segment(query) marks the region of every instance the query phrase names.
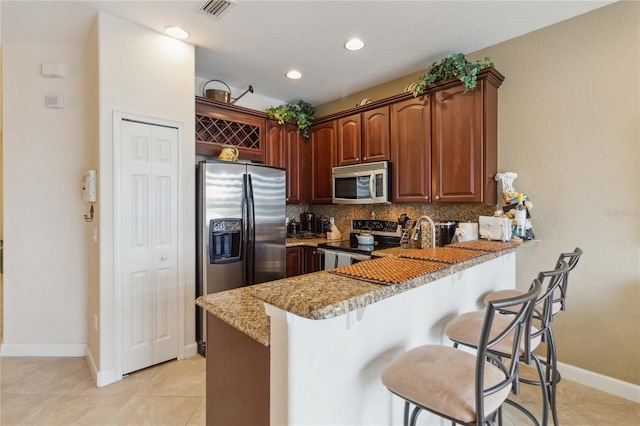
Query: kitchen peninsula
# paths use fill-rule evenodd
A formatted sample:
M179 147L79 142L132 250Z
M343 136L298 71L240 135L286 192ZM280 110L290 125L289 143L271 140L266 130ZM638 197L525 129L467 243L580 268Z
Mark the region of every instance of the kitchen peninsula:
M207 424L306 424L401 424L403 407L399 398L394 398L379 381L380 372L392 358L412 347L427 343L446 344L442 329L450 319L465 311L481 309L481 297L490 291L515 287L515 245L497 243L501 250L479 252L471 258L457 263L442 263L439 269L393 285L384 285L324 271L203 296L196 303L208 312L209 346L207 350ZM398 256L402 249L375 251L376 256Z

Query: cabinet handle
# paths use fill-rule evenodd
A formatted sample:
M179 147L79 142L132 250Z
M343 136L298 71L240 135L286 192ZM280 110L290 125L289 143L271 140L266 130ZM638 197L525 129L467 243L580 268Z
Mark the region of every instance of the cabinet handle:
M364 157L363 160L366 161L367 159L367 157Z
M167 256L161 256L161 260L167 260Z
M360 161L359 157L356 157L355 161L356 159L356 161Z
M429 200L430 197L429 196L425 196L425 199L428 200Z
M438 200L440 199L440 196L436 196L435 199Z

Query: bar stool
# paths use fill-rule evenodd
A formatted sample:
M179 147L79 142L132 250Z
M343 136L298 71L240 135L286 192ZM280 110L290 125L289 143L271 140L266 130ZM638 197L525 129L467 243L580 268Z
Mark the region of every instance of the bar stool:
M439 345L426 345L417 347L398 356L382 371L381 382L394 394L404 399L404 426L414 425L421 411L426 410L456 423L481 425L496 415L502 420L501 408L517 378L518 361L522 343L531 327L534 303L541 290L541 283L535 279L528 293L517 297L489 302L483 313L478 338L475 343L477 350L475 355L461 349ZM507 357L499 356L493 351L512 335L513 343ZM515 315L506 316L497 313L504 309L511 309ZM525 363L531 354L527 351L523 356ZM413 403L414 409L408 414Z
M543 362L533 352L539 345L543 339L548 337L550 327L552 298L556 290L563 282L566 274L569 270L569 264L562 259L557 265L556 269L539 273L537 279L545 289L538 296L533 309L532 320L535 324L531 324L523 336L522 349L516 357L528 364L532 360L539 378L540 383L545 383L545 373L542 368ZM462 345L476 349L477 338L482 332L479 323L483 312L468 312L457 317L445 326L445 335L454 342L454 347ZM502 346L493 348L494 355L505 357L511 356L509 351L510 345L514 345L515 335L510 335L502 342ZM548 421L549 398L546 386L540 386L542 395L542 424L546 426ZM505 321L519 312L512 307L499 310L499 315ZM507 403L519 409L531 419L534 424L539 424L534 416L525 408L511 400L506 400ZM515 395L519 393L519 378L517 375L513 383Z
M561 253L556 264L556 269L562 260L567 262L569 268L565 274L559 286L555 290L551 300L551 315L549 319L549 326L546 335L542 335L542 341L546 343L546 359L541 361L545 366L545 382L553 419L554 425L559 425L558 421L556 403L556 385L560 381L561 376L557 368L557 355L555 341L551 325L553 318L557 313L566 309L566 299L567 295L569 274L576 266L583 252L580 248L576 247L573 252ZM515 296L524 292L517 290L503 290L494 292L488 294L484 299L485 304L492 300ZM541 386L540 382L521 378L519 382ZM544 298L544 293L540 295Z

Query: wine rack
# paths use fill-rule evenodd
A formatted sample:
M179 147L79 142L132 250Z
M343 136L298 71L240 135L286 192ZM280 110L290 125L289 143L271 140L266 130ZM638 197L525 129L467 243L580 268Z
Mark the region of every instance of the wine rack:
M232 145L238 148L240 159L248 160L262 163L264 160L266 143L265 139L266 113L246 108L214 101L204 98L196 97L195 126L196 154L212 157L218 156L223 145Z
M197 141L210 142L221 144L228 144L245 148L260 150L261 146L260 127L255 125L214 118L207 116L196 114L196 119L195 128Z

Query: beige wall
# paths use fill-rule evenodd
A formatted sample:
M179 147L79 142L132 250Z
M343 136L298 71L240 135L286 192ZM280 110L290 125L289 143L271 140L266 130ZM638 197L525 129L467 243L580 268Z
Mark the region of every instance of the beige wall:
M81 177L83 169L85 132L84 83L84 52L81 46L72 45L7 43L3 42L3 111L4 241L9 250L4 250L4 306L2 355L24 354L37 356L39 348L46 347L53 353L66 353L78 356L84 355L86 346L86 254L84 248L84 207L80 195ZM41 64L45 62L61 62L67 64L67 78L46 78L41 75ZM49 95L63 95L65 102L65 109L45 108L45 97Z
M468 55L473 60L489 56L506 79L499 92L499 171L517 171L516 189L529 194L535 205L531 212L535 235L542 241L535 247L522 250L518 257L518 285L525 289L540 270L552 268L559 253L580 246L586 253L572 276L567 311L556 317L554 324L560 362L635 384L640 384L640 358L637 351L640 338L640 183L639 167L640 67L640 2L619 2L581 16ZM362 98L378 99L402 92L406 84L417 81L413 75L320 107L322 115L354 106Z
M579 246L586 252L572 276L567 311L554 322L560 362L640 385L640 358L638 352L640 337L640 178L639 170L640 66L640 2L620 2L556 25L486 49L473 55L474 59L490 56L500 71L507 77L500 92L499 109L499 170L517 171L516 188L529 193L534 203L533 220L537 237L542 241L539 246L521 253L518 264L518 279L520 287L525 287L538 270L551 267L558 253Z

